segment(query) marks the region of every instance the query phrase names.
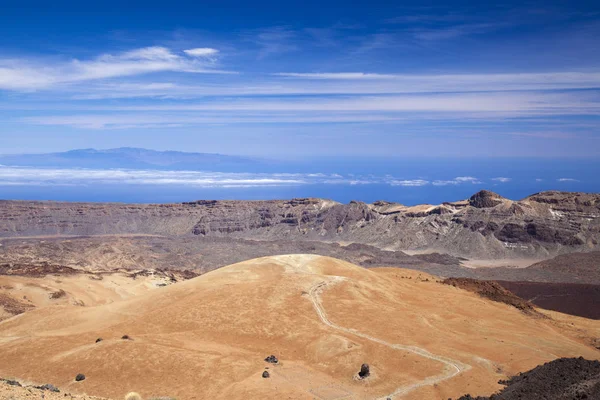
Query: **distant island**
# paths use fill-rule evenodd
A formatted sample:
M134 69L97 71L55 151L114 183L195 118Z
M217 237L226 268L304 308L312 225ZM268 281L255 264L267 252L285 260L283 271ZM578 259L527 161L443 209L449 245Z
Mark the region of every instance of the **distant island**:
M141 148L122 147L110 149L78 149L62 152L35 154L10 154L0 155L0 164L15 166L43 167L82 168L127 168L136 169L205 170L217 170L225 172L231 170L252 170L268 162L257 158L209 153L201 153L174 151L159 151Z

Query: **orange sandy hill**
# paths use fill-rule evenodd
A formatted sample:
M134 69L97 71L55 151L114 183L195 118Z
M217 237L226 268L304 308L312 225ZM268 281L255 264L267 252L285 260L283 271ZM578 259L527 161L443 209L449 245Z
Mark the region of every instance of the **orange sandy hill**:
M132 390L146 398L166 396L182 399L398 399L445 399L466 393L489 394L499 389L498 380L558 357L582 356L593 359L600 357L600 352L586 343L585 338L600 335L600 322L550 313L552 319L530 317L507 304L495 303L458 288L439 283L436 278L419 272L392 268L365 269L340 260L312 255L286 255L252 260L222 268L190 280L162 288L128 299L93 307L58 305L36 309L0 322L0 377L17 377L32 382L52 383L65 391L119 399ZM371 375L362 381L355 376L363 363L370 364ZM273 353L281 361L276 365L265 363L264 358ZM78 372L87 375L82 382L73 381ZM261 378L267 366L271 378Z

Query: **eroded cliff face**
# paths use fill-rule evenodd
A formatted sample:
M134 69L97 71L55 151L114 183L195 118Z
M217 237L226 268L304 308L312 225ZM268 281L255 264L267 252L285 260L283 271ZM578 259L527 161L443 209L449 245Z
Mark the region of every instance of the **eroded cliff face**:
M199 201L180 204L163 204L159 205L33 202L6 201L0 203L0 236L134 234L175 236L194 235L205 237L231 237L261 240L289 239L371 244L383 249L400 250L432 250L472 258L501 258L546 257L573 251L583 251L600 248L600 194L553 192L538 193L519 201L513 201L488 191L480 191L467 200L436 205L405 206L401 204L379 201L372 204L357 202L342 204L327 200L313 198L269 201Z

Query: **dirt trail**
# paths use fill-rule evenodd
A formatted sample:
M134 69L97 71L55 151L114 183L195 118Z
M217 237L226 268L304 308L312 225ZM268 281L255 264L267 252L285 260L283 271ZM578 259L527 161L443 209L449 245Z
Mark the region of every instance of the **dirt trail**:
M433 385L453 377L471 368L470 366L461 362L440 356L435 355L422 348L397 344L392 344L353 329L343 327L335 324L328 317L320 301L319 295L321 291L329 285L334 285L344 280L343 277L336 276L327 281L323 281L312 286L309 293L311 301L321 321L326 325L334 329L360 337L393 349L407 351L423 357L443 363L445 367L442 373L411 384L399 387L393 392L385 396L378 398L383 400L388 399L399 398L408 393L421 387Z

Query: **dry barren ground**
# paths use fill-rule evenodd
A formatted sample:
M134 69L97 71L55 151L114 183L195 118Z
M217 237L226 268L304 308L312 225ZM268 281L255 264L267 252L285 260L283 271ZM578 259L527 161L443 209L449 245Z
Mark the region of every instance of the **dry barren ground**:
M0 322L0 376L53 384L70 393L81 393L118 399L133 390L147 397L169 396L181 399L371 399L375 398L446 399L468 393L489 395L499 389L498 380L556 358L581 356L596 360L600 354L590 343L590 338L600 337L600 322L548 312L551 318L531 317L508 305L490 301L464 290L439 283L436 277L415 271L393 268L365 269L343 261L312 255L285 255L251 260L215 270L197 278L153 290L137 296L91 307L75 307L69 304L38 308ZM363 362L371 366L371 376L361 381L355 377ZM281 360L278 365L266 364L264 358L273 353ZM87 375L84 381L74 382L78 372ZM271 378L260 377L267 366Z

